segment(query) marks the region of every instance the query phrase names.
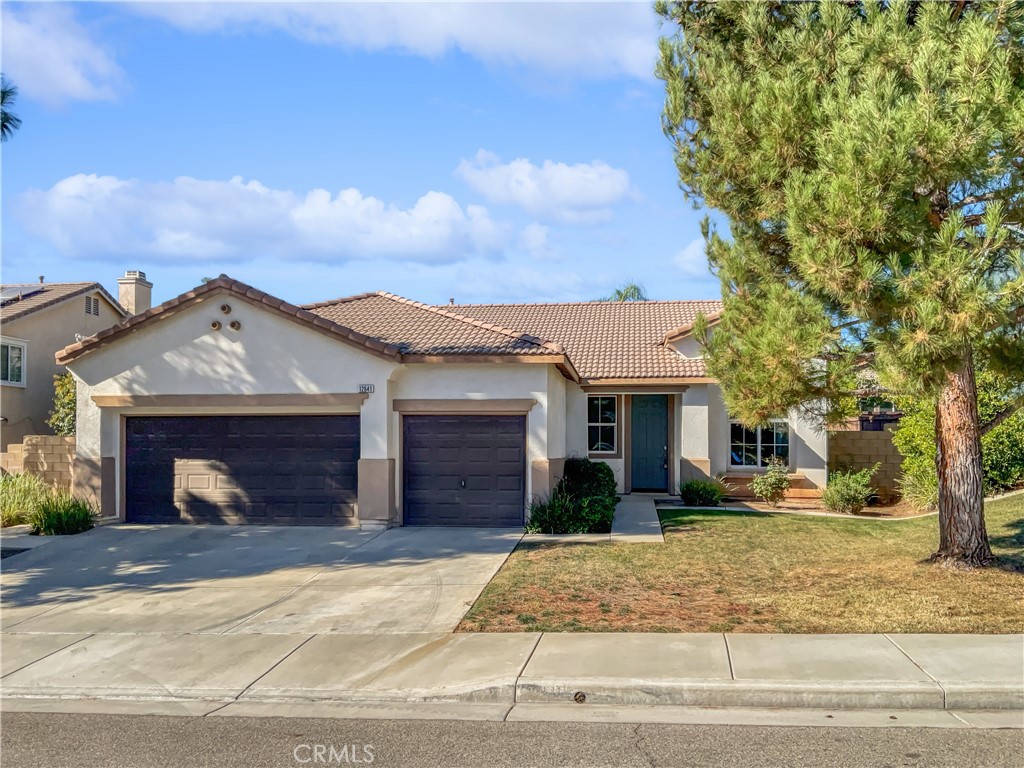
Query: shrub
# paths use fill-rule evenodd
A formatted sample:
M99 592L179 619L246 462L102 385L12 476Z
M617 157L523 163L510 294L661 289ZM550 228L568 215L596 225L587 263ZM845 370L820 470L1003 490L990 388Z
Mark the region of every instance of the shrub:
M777 507L791 485L788 476L788 468L785 462L777 456L773 456L770 460L766 472L754 477L750 484L751 490L772 508Z
M898 480L902 498L917 508L929 510L937 507L938 501L938 480L936 472L918 472L910 473L904 472Z
M916 506L929 508L937 505L937 490L935 430L935 401L931 399L914 400L901 399L897 401L904 414L893 434L893 442L902 455L900 487L904 498ZM1024 482L1024 409L1007 419L982 437L983 480L986 493L993 493L1018 486ZM984 424L1001 412L1016 395L1005 379L980 367L976 372L980 423Z
M602 462L593 462L585 458L566 459L564 473L549 497L536 499L531 503L529 520L526 526L527 531L533 533L609 533L618 499L614 475L610 467Z
M617 499L616 483L613 471L607 463L599 461L592 461L587 458L574 458L566 459L561 480L571 494L580 498L595 496L600 496Z
M76 421L76 409L77 393L75 380L71 373L67 372L63 374L54 375L54 392L53 407L46 422L53 430L55 435L68 436L75 435Z
M53 493L53 488L46 484L42 479L35 475L18 473L5 475L0 478L0 524L4 527L25 523L28 516L36 511L42 501Z
M54 490L40 502L36 510L29 514L27 519L33 535L64 535L81 533L94 527L94 519L97 515L96 509L88 502L62 490Z
M874 493L874 489L871 484L871 478L877 472L881 465L876 463L873 468L866 468L856 472L852 471L837 471L830 474L827 485L822 494L822 502L829 511L844 514L855 514L861 511Z
M680 482L679 491L682 503L687 506L704 507L713 507L718 506L725 494L725 489L718 480L692 479Z

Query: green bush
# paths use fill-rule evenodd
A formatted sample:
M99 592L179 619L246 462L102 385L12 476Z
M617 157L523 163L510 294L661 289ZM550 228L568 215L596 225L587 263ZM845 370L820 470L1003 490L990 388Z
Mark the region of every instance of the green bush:
M896 401L904 414L893 434L893 442L902 455L900 487L903 497L916 506L927 508L937 506L937 490L935 430L935 400L900 400ZM1024 411L1019 411L982 437L983 480L986 493L993 493L1024 484ZM1014 397L1015 393L998 375L979 368L976 372L980 423L984 424L1000 413Z
M20 474L8 474L0 477L0 526L6 527L25 523L29 515L36 511L41 503L53 493L53 488L36 475Z
M592 461L587 458L574 458L566 459L560 483L564 483L567 491L571 494L579 498L598 496L617 500L616 482L613 471L607 463L600 461Z
M877 472L881 465L876 463L872 468L866 468L856 472L852 471L837 471L830 474L826 487L822 493L822 502L829 511L844 514L857 514L866 506L874 491L871 481L872 476Z
M787 464L776 455L769 460L769 464L765 472L754 477L750 483L750 488L754 493L771 507L776 508L790 486Z
M28 515L27 521L31 528L30 533L34 535L61 535L81 533L94 527L94 520L98 513L90 503L62 490L55 490L42 500L34 511Z
M63 374L54 375L54 392L53 407L46 422L53 430L55 435L68 436L75 435L77 394L75 378L68 372Z
M721 483L715 480L692 479L680 482L678 489L682 503L687 506L702 507L714 507L718 505L725 495L725 489Z
M609 533L618 499L614 475L610 467L602 462L593 462L585 458L571 458L566 460L563 476L556 485L549 497L537 499L531 503L529 520L526 526L527 531L533 533Z

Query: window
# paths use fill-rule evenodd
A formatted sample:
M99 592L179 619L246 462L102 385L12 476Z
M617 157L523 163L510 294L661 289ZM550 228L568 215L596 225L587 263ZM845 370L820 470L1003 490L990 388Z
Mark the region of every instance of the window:
M588 449L590 453L616 453L617 401L616 395L588 397Z
M98 316L99 314L99 302L98 298L87 296L85 298L85 310L87 314Z
M735 467L767 467L770 457L777 456L789 464L789 424L783 420L774 420L764 427L750 428L737 421L730 422L731 435L730 440L730 464Z
M0 346L0 379L3 383L24 386L25 382L24 364L26 348L24 344L9 342L3 342Z

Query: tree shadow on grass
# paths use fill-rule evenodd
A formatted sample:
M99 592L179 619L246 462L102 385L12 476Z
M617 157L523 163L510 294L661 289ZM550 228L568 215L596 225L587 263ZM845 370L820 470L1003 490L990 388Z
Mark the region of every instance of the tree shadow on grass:
M990 532L990 543L996 555L995 566L1001 569L1020 573L1024 573L1024 517L1001 524L997 532Z

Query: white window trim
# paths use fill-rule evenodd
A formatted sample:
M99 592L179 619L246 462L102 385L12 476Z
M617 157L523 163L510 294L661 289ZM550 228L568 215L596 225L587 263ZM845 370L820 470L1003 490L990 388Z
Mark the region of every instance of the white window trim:
M761 445L761 427L756 427L758 465L732 464L732 446L731 431L733 425L745 426L742 421L735 419L729 419L729 437L727 445L729 469L747 472L764 472L768 468L760 465ZM770 419L769 423L775 424L779 423L786 424L787 430L789 453L786 466L791 470L793 458L792 445L792 426L788 418L781 418L777 419Z
M587 441L588 455L593 456L617 456L618 452L620 401L619 396L614 394L587 394ZM614 401L615 413L615 421L611 423L603 422L591 422L589 419L589 402L591 398L610 398ZM589 430L591 426L602 427L612 426L613 430L613 442L612 449L608 451L602 451L590 450Z
M20 382L0 381L0 385L21 388L26 388L27 384L28 370L28 341L23 339L5 336L0 338L0 343L21 347L22 351L22 379Z

